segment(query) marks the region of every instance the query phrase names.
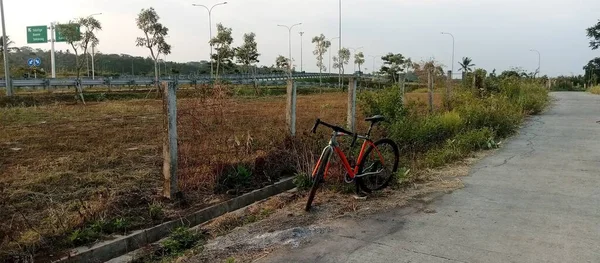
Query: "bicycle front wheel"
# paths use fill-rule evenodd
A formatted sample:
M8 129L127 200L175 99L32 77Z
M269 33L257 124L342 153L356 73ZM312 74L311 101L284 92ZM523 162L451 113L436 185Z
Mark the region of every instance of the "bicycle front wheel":
M327 147L323 152L320 158L314 173L313 176L313 184L310 191L308 199L306 204L305 211L309 211L310 210L315 196L320 184L323 182L324 178L325 171L331 155L332 151L331 147Z
M385 188L390 182L394 175L397 171L399 162L399 152L398 147L395 142L390 139L382 139L374 143L375 147L371 145L368 147L359 162L359 167L357 175L357 182L363 191L370 193Z

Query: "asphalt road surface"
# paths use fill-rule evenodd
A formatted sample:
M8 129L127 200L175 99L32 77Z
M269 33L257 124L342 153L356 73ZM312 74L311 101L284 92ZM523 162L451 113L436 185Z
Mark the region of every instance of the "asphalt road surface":
M427 206L436 213L423 213L411 208L398 209L356 221L348 219L339 222L334 232L316 237L300 248L288 248L274 252L260 262L562 262L600 262L600 123L600 96L583 93L566 92L551 94L557 100L546 113L528 120L518 135L507 141L497 153L482 160L473 167L469 177L464 179L465 188L440 197Z

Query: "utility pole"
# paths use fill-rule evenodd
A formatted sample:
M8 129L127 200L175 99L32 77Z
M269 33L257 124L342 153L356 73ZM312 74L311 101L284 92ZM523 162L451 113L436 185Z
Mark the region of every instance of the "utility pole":
M339 38L338 55L338 57L342 47L342 0L339 0ZM340 90L342 87L341 67L341 65L340 67L338 67L339 84ZM340 63L342 62L340 61L339 61Z
M301 46L301 64L300 62L301 70L299 71L303 72L303 42L302 44L303 40L303 36L304 32L299 32L299 33L301 37L300 48Z
M452 38L453 43L452 44L452 67L451 65L452 71L452 75L454 72L454 68L455 52L455 39L453 35L453 34L446 32L441 32L441 34L450 35ZM451 78L452 80L452 77Z
M0 14L2 17L2 34L3 48L4 62L5 72L6 92L6 96L10 97L13 96L12 85L10 75L10 71L8 59L7 38L6 34L5 19L3 3L3 0L0 0Z

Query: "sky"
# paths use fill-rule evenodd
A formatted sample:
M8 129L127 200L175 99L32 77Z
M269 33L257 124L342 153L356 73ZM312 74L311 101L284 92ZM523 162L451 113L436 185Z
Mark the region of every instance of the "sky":
M589 47L585 29L597 23L600 18L600 1L596 0L342 0L342 47L361 48L365 55L367 72L381 66L380 56L390 52L400 53L414 61L434 59L444 65L448 71L452 66L452 38L439 32L451 32L455 38L455 73L462 57L471 57L477 68L501 71L516 66L532 72L538 67L538 54L529 50L536 49L541 53L541 73L552 76L584 73L582 67L594 57L600 57L600 50L592 51ZM167 40L173 50L166 60L181 62L209 60L209 25L207 9L191 6L195 3L210 6L220 1L214 0L30 0L25 1L4 1L7 35L19 46L26 46L26 27L61 22L95 13L103 13L96 17L103 24L103 30L98 33L100 52L149 56L149 50L135 46L135 39L143 34L135 25L135 18L142 8L155 7L162 23L170 29ZM323 34L328 38L338 37L339 26L339 2L335 0L229 0L228 4L215 7L212 12L213 34L216 34L216 24L220 23L233 29L234 46L241 45L243 33L256 32L261 65L272 65L278 55L288 56L288 30L276 25L304 23L292 30L292 55L296 68L300 69L301 47L302 43L302 69L309 72L318 71L311 37ZM51 49L49 44L28 44L33 48ZM63 43L58 43L55 49L64 50L70 47ZM336 39L332 46L332 53L336 52L338 44ZM329 66L329 56L326 54L325 66ZM306 32L301 40L299 31Z

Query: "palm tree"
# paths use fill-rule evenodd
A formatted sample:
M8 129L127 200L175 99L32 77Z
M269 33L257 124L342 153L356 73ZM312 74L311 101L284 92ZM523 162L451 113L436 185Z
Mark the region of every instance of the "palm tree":
M472 68L470 68L476 65L474 64L472 64L472 59L468 57L463 57L462 62L459 62L460 67L461 65L461 69L459 69L459 71L468 72L472 72Z
M6 46L8 47L8 51L14 50L14 48L10 47L15 43L11 40L10 40L9 36L6 36ZM0 36L0 52L1 54L4 50L4 46L3 45L4 41L3 40L3 36Z
M4 65L2 62L4 59L4 41L3 36L0 36L0 67L2 76L4 77ZM7 53L15 49L11 47L10 46L15 43L7 36L6 37L6 41Z
M468 57L463 57L462 60L463 61L458 64L462 67L458 70L461 71L462 71L462 78L465 79L465 74L468 72L472 72L472 67L476 65L474 64L472 64L472 59Z

